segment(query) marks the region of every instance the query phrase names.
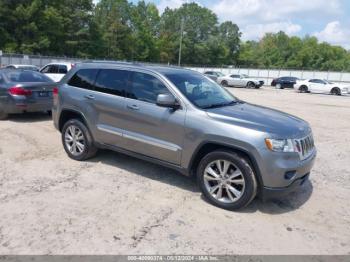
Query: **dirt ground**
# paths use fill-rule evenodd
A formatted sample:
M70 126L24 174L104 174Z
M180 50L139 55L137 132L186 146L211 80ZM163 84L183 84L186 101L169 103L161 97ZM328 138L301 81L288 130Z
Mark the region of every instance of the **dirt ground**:
M283 200L265 203L256 200L247 208L239 212L226 211L208 204L202 197L193 180L178 174L172 170L109 151L101 151L97 157L87 162L78 162L68 159L62 147L59 134L54 128L50 118L41 114L15 115L8 120L0 122L0 254L217 254L350 254L350 97L337 97L325 95L299 94L291 90L277 90L263 87L261 90L231 89L236 96L249 102L282 110L306 119L312 126L318 151L318 157L309 182L303 190Z

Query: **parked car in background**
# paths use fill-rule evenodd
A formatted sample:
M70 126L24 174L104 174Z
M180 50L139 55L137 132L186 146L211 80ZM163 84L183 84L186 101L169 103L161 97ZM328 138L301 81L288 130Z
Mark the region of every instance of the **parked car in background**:
M232 74L230 75L217 78L217 82L221 84L223 86L228 87L232 86L233 87L240 87L255 88L259 88L264 85L264 81L254 78L249 77L248 75L242 74Z
M40 69L40 72L44 74L53 80L53 81L58 82L63 78L72 67L74 67L74 64L70 62L59 62L55 63L51 63L46 65Z
M316 153L311 129L308 123L299 118L275 110L246 103L238 99L225 89L202 74L191 70L170 67L114 63L83 63L73 68L59 84L58 93L54 95L54 103L52 113L55 126L61 133L62 146L70 158L80 161L93 157L99 148L105 148L124 153L170 167L186 175L192 175L196 177L204 196L214 205L228 209L239 209L249 204L257 194L266 199L279 197L297 189L307 181L315 159Z
M280 77L272 80L271 85L271 86L275 86L277 89L292 88L295 86L293 85L297 83L295 82L300 79L296 77L286 76L284 77Z
M319 93L337 95L341 95L350 94L350 85L348 84L334 83L327 80L317 79L308 79L306 80L298 80L294 86L294 89L300 92L304 93L308 92L313 93Z
M12 65L8 65L3 68L12 69L22 69L26 70L39 71L39 68L37 66L33 65L26 65L10 64Z
M0 120L6 119L9 114L29 112L51 111L53 98L53 88L55 87L55 83L49 78L43 74L31 70L11 69L0 69Z
M221 77L226 76L222 73L217 71L207 71L203 73L210 78L215 81L217 81L218 77Z

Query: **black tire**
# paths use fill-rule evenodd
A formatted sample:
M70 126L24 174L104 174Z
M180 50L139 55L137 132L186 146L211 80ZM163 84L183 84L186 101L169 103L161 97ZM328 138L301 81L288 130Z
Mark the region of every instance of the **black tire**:
M284 89L282 85L283 84L278 83L276 86L276 89Z
M224 87L229 87L228 82L225 80L221 82L221 85Z
M341 92L339 88L337 87L336 87L331 90L331 94L334 95L340 96L341 94Z
M246 86L248 88L256 88L256 85L252 82L248 82Z
M255 198L257 191L257 184L253 169L251 165L247 159L239 154L228 150L217 150L219 151L214 151L206 155L200 162L196 172L197 177L197 181L201 190L203 194L209 202L218 207L229 210L237 210L242 208L246 206ZM211 163L220 159L229 161L239 168L245 181L245 185L242 194L239 199L232 203L225 203L216 199L216 198L212 196L206 187L204 179L205 171L206 167Z
M0 109L0 120L6 120L8 118L8 114L3 111Z
M85 124L80 121L82 120L76 119L71 119L64 124L61 135L62 141L63 146L68 156L73 159L79 161L83 161L88 159L96 155L97 151L97 149L95 145L92 137L88 129ZM84 138L84 150L83 150L78 154L73 154L69 149L67 143L66 145L65 137L67 130L69 127L73 127L77 128L81 131Z
M301 93L307 93L308 91L308 90L307 86L304 85L300 87L299 90Z

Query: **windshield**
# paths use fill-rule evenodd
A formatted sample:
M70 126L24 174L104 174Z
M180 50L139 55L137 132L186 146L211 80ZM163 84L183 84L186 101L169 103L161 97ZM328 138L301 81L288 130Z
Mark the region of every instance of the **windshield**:
M221 72L217 72L217 76L221 77L222 76L226 76Z
M332 82L327 80L322 80L328 84L334 84Z
M38 72L26 70L22 71L23 70L12 70L14 71L9 71L5 73L6 78L11 82L52 82L52 80L46 76Z
M200 108L204 109L218 107L233 104L239 102L236 98L223 88L214 82L208 79L201 74L194 72L186 72L182 71L179 74L178 72L166 73L165 76L180 90L183 95L195 105Z
M249 78L249 76L245 74L242 74L241 77L245 78Z

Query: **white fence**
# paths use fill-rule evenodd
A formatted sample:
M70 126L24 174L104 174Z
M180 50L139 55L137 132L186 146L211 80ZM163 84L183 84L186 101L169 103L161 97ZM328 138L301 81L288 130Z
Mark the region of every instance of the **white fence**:
M320 71L288 70L284 69L279 70L273 69L260 69L238 68L209 68L191 67L190 69L198 71L203 73L206 71L217 71L221 72L226 75L233 74L246 74L251 77L258 78L264 80L265 84L269 85L274 78L285 76L293 76L302 79L316 78L319 79L326 79L330 81L339 82L350 82L350 72L330 72Z
M265 84L270 84L273 79L283 76L292 76L304 79L312 78L325 79L336 82L346 82L350 83L350 72L329 72L319 71L297 70L289 70L283 69L279 70L273 69L260 69L238 68L215 68L193 67L189 68L200 72L211 71L219 71L226 75L231 74L246 74L252 77L257 78L264 80ZM41 67L49 63L63 61L73 62L74 63L83 61L85 59L71 58L59 57L37 56L33 55L11 54L0 54L0 67L11 64L28 64L35 65Z

